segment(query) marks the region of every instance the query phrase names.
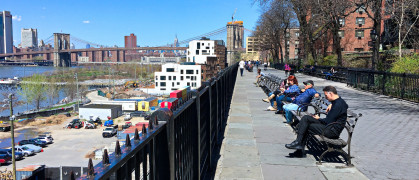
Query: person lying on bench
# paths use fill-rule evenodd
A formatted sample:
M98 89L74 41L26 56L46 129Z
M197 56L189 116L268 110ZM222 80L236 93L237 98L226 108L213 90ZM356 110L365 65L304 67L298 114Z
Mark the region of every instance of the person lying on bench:
M286 148L291 149L303 150L305 145L308 132L309 131L314 134L323 134L325 137L333 139L339 138L340 134L343 130L345 126L347 117L347 112L348 106L346 102L338 95L335 87L331 86L327 86L323 89L326 99L332 103L331 108L326 108L328 113L325 118L321 118L317 115L309 116L307 115L303 117L299 123L297 134L297 139L290 144L285 145ZM327 129L326 126L330 126Z
M312 87L314 86L314 82L311 80L309 80L304 82L303 83L305 87L305 88L300 91L304 92L302 93L293 100L292 103L283 105L283 107L285 114L286 119L285 123L292 123L293 113L292 115L291 111L296 110L303 104L310 103L313 97L318 97L321 95ZM308 106L304 106L303 108L302 106L302 111L306 111L307 107Z

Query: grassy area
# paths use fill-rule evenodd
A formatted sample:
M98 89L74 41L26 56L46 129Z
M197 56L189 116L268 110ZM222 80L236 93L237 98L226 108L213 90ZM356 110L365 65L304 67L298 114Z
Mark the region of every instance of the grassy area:
M75 104L77 103L75 102L71 102L73 103L63 104L65 105L56 106L46 109L41 110L40 112L47 111L55 109L62 108L74 105Z

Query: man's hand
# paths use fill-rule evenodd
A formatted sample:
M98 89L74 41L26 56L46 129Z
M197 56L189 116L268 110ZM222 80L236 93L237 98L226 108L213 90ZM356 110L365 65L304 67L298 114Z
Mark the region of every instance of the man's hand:
M320 96L317 92L314 96L317 98Z
M301 92L305 92L306 89L301 89Z
M317 115L313 115L312 117L318 120L320 117Z
M326 113L329 112L332 106L332 104L331 104L327 107L326 112Z

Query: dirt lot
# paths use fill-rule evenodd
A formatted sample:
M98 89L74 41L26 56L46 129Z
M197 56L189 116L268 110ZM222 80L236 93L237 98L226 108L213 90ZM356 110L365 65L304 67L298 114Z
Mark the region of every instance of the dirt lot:
M97 149L109 146L112 142L116 141L116 137L108 138L102 138L102 131L103 127L99 127L96 129L67 129L62 128L75 117L65 117L59 124L47 125L44 123L34 122L31 124L37 126L29 126L30 122L25 128L36 127L39 132L51 132L54 139L54 143L43 149L45 151L16 162L17 168L22 168L28 165L40 165L44 164L50 167L65 166L83 166L87 167L88 162L87 155ZM13 166L10 164L5 164L0 167L0 169L8 168L9 169ZM100 160L94 160L95 165ZM54 117L55 121L60 118ZM44 121L48 123L48 120Z

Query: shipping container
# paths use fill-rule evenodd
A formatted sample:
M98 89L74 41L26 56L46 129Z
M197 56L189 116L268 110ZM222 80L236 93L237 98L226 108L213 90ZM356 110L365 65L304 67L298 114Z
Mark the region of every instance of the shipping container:
M45 165L31 165L17 170L16 173L16 178L17 180L30 179L45 179Z
M167 108L171 110L172 110L173 107L177 106L178 102L178 98L169 98L163 101L162 102L160 107L163 108Z
M177 90L183 91L182 92L182 100L183 102L186 101L187 95L187 89L185 88L181 88Z
M176 98L177 99L182 98L182 91L180 90L176 90L170 93L170 98Z
M145 99L142 101L138 102L138 111L150 111L150 107L157 106L158 106L158 99L154 97L150 97L150 98Z

